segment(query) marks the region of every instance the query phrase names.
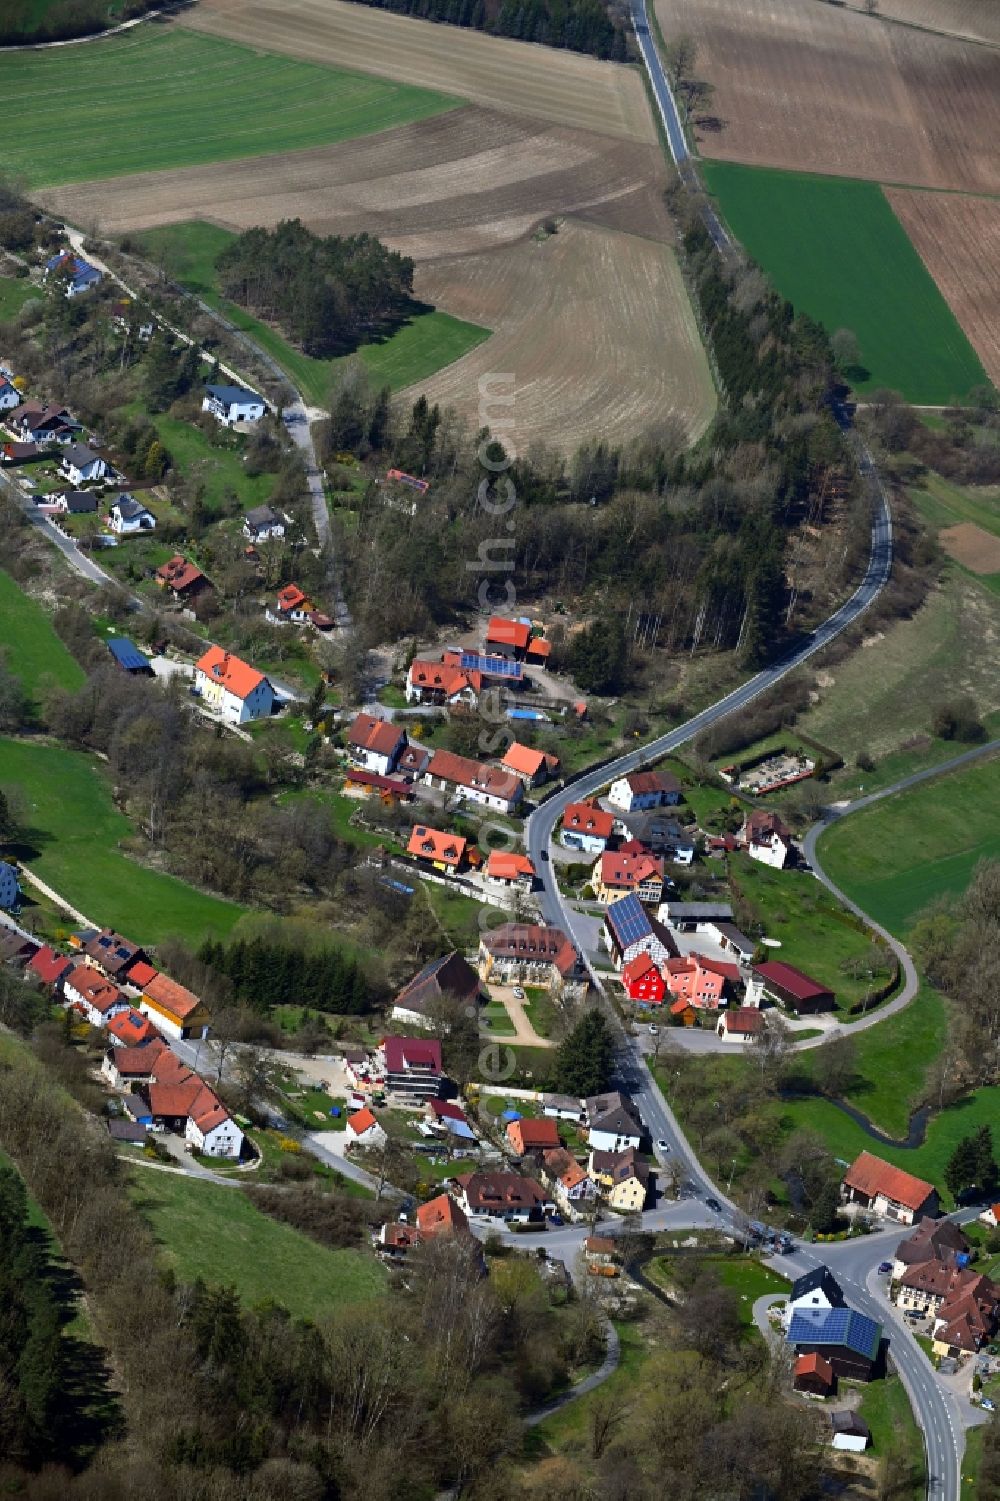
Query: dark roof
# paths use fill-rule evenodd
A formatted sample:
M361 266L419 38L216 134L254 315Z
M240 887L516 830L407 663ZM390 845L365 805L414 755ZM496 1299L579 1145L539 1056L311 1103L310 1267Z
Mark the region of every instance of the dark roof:
M282 524L279 516L270 506L264 505L248 511L245 516L245 520L252 528L256 529L276 523Z
M88 491L72 490L64 493L63 497L67 510L71 514L80 514L96 512L98 505L97 497Z
M855 1412L847 1410L838 1410L829 1413L832 1429L835 1434L841 1433L861 1436L871 1441L871 1432L868 1426L860 1416Z
M844 1298L842 1290L830 1271L825 1265L820 1265L805 1273L793 1282L789 1296L790 1301L795 1301L813 1291L822 1291L832 1306L844 1306Z
M79 468L84 468L98 459L99 455L83 443L73 443L65 450L65 459Z
M205 386L207 393L225 405L236 403L242 404L248 401L255 402L261 402L262 398L255 392L246 388L232 385L210 385Z
M140 1144L145 1144L147 1137L147 1128L136 1121L111 1119L108 1123L108 1129L110 1136L114 1140Z
M107 641L108 650L120 667L127 671L148 670L150 665L148 659L128 638L114 638Z
M457 950L433 960L423 967L395 997L394 1005L422 1013L434 998L447 994L468 1001L474 1000L480 992L479 975Z
M787 1335L788 1342L793 1345L828 1346L840 1346L874 1362L877 1357L882 1335L882 1325L848 1307L836 1307L832 1309L795 1310Z
M114 503L112 509L117 510L122 519L129 520L147 512L148 508L128 494L121 494Z
M919 1222L913 1234L899 1244L894 1253L895 1259L907 1265L917 1264L937 1258L950 1260L956 1252L969 1250L969 1243L959 1226L948 1220L935 1220L925 1215Z

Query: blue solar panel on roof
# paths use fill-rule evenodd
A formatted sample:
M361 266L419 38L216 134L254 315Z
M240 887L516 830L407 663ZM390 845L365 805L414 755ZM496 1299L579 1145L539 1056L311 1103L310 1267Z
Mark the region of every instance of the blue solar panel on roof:
M501 657L471 652L463 652L459 661L463 670L478 671L494 676L515 679L519 679L523 673L522 663Z
M651 928L648 916L638 898L633 892L612 904L608 911L608 916L623 947L627 947L631 944L649 935Z

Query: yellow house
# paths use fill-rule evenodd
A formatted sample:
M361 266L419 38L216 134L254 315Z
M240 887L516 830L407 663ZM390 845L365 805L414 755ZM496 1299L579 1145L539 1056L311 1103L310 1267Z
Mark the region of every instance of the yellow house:
M138 1009L148 1017L160 1031L176 1040L200 1036L211 1020L206 1006L195 994L163 974L158 974L146 985Z

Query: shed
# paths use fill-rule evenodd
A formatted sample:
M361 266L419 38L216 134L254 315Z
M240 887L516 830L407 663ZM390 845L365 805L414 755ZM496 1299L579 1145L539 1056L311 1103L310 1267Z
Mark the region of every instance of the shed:
M131 675L153 677L154 673L148 657L128 638L117 637L107 640L108 650L119 669Z

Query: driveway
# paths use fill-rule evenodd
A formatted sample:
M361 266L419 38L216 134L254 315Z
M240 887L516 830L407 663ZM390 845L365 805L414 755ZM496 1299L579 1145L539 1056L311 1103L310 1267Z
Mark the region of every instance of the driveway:
M514 996L514 988L506 985L492 985L489 990L494 1001L498 1001L504 1006L511 1023L515 1030L515 1036L500 1036L487 1029L483 1035L492 1038L496 1037L496 1041L547 1049L557 1046L554 1042L539 1035L535 1030L530 1018L530 1012L526 1009L531 1003Z

